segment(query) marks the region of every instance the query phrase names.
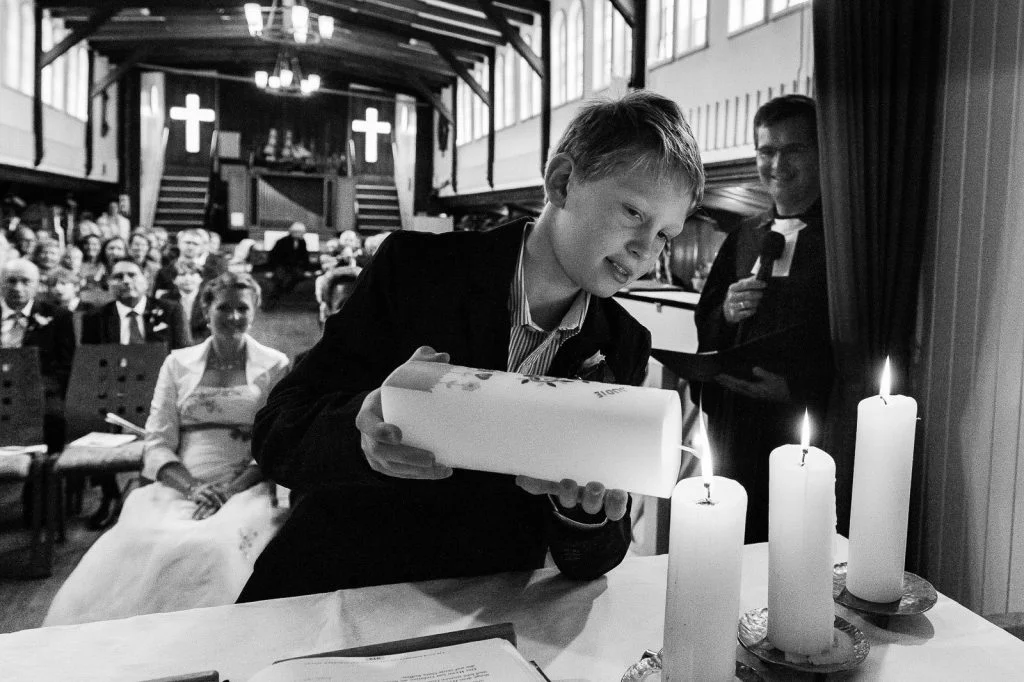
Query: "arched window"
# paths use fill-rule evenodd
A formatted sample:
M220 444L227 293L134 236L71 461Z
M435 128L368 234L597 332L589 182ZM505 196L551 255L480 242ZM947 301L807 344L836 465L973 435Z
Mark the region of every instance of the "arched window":
M679 0L677 15L676 44L676 54L682 54L707 45L707 20L708 0Z
M632 53L632 34L631 30L620 13L616 11L613 16L613 30L612 43L613 47L612 74L619 77L624 77L630 74Z
M495 86L492 92L492 104L494 108L494 113L495 129L499 130L505 127L505 120L504 116L505 108L505 65L506 59L504 54L497 54L495 58Z
M52 64L53 74L52 86L53 90L51 98L54 107L61 110L67 111L67 69L68 65L67 52ZM69 32L64 28L62 19L51 19L53 26L53 43L57 45Z
M533 80L534 73L528 62L521 57L517 57L517 65L519 76L518 84L519 100L519 120L525 120L532 115L532 102ZM530 37L531 36L527 35L522 37L528 45L532 43Z
M535 116L540 115L541 107L541 76L535 72L532 72L531 116ZM536 55L543 57L542 42L540 31L536 30L533 34L532 39L532 49Z
M503 77L503 117L505 124L509 126L515 124L515 97L517 89L516 86L516 53L514 52L506 52L504 60Z
M570 7L568 15L566 50L567 54L566 75L566 91L567 99L577 99L583 97L584 55L584 17L581 0L575 0Z
M21 25L20 37L21 41L21 78L20 88L22 92L30 95L34 94L34 46L35 32L32 0L23 0L20 7Z
M558 106L566 101L567 51L567 42L565 18L564 11L559 11L554 18L551 31L552 67L551 94L552 106Z
M593 54L592 88L596 90L603 88L609 84L611 75L612 49L612 35L613 19L612 15L615 11L610 0L597 0L594 17L593 40L594 49Z
M53 92L54 72L56 67L56 63L52 63L42 70L41 79L41 98L44 104L53 105ZM48 10L44 10L41 25L41 48L44 54L54 46L53 21L50 17Z
M18 88L20 79L20 41L19 0L3 0L3 23L4 33L3 58L3 83L12 88Z
M83 121L88 118L89 109L91 105L91 99L89 95L90 84L88 80L89 76L89 64L91 57L88 47L84 44L80 44L75 48L79 53L77 72L77 78L80 88L77 100L78 111L78 115Z
M655 0L649 4L649 13L648 30L650 38L648 45L648 56L651 61L663 61L671 58L673 54L673 46L675 22L674 18L675 0Z

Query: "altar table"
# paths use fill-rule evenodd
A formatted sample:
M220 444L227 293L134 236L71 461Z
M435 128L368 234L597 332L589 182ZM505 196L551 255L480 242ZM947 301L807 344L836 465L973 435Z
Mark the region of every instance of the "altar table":
M280 658L508 621L514 622L521 653L538 662L552 680L567 682L616 682L645 649L660 647L663 625L667 556L631 557L605 576L592 582L570 582L551 569L458 580L444 580L357 589L308 596L137 617L82 625L33 629L0 636L0 680L135 680L213 669L232 682L242 682L263 667ZM871 644L870 656L856 671L828 679L991 681L1024 679L1024 643L940 593L937 605L926 614L896 621L889 630L879 629L841 606L836 612L863 630ZM767 600L767 544L745 547L741 611L764 606ZM837 561L845 561L846 541L839 537ZM765 679L802 679L772 672ZM756 663L743 649L736 647L745 662Z

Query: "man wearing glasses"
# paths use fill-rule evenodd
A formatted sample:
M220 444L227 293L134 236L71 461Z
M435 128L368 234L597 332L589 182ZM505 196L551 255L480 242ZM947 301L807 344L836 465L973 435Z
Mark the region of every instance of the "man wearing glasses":
M767 102L755 113L754 124L757 169L761 181L774 203L769 212L746 220L724 241L710 273L695 314L700 351L725 350L744 343L760 341L762 347L749 377L719 374L714 380L693 386L695 397L701 400L707 417L710 442L720 474L737 480L746 488L749 498L745 542L767 541L768 509L768 459L772 448L797 441L805 407L819 430L822 425L834 371L831 350L815 102L803 95L786 95ZM781 234L784 245L774 263L761 270L762 249L769 231Z

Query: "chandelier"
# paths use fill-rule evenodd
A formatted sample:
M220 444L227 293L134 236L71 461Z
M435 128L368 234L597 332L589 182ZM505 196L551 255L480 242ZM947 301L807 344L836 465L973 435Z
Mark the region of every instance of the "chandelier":
M244 11L250 36L277 43L315 44L332 37L334 30L334 17L311 13L302 0L273 0L272 4L266 8L255 2L244 3Z
M319 90L322 81L318 74L312 73L304 76L297 56L283 49L278 56L273 72L262 70L256 71L254 75L255 85L269 94L278 95L304 97L312 94Z

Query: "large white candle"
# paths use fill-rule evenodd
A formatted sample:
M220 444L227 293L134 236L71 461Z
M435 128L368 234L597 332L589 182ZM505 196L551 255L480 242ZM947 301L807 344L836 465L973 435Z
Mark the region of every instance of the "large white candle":
M829 650L833 641L834 606L832 594L833 548L835 529L835 465L833 459L820 449L809 446L809 423L805 414L802 445L786 445L775 449L770 455L769 508L769 563L768 638L775 647L791 654L814 655Z
M735 675L736 623L739 615L742 569L742 557L747 501L746 490L734 480L711 476L711 452L704 440L702 461L702 476L681 480L672 493L669 556L663 656L663 679L674 682L699 680L731 682Z
M438 463L452 467L527 476L554 481L570 478L582 484L592 481L639 494L669 498L679 475L682 422L680 401L676 391L534 376L419 361L404 363L382 385L382 408L384 420L401 428L403 443L432 451Z
M890 395L891 373L887 358L881 381L880 394L859 402L851 515L848 569L846 587L851 594L871 602L893 602L902 596L912 468L916 426L917 404L913 398L900 395Z

